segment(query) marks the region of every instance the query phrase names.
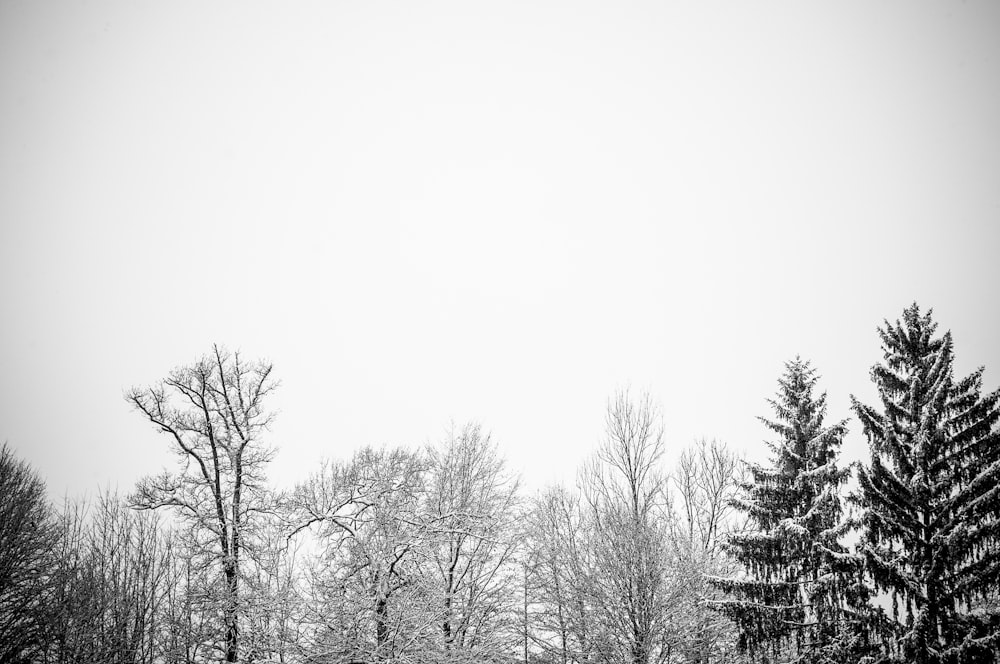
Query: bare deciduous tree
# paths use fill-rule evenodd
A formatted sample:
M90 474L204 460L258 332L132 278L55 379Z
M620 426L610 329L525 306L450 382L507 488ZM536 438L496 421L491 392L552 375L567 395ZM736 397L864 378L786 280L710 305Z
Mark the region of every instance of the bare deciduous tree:
M300 573L298 567L298 545L288 546L283 522L275 519L268 527L268 545L255 551L253 570L247 574L246 611L246 625L242 647L245 661L281 662L296 661L302 635L303 619L303 603L299 591Z
M264 470L273 453L262 437L273 417L264 405L276 384L272 376L272 364L244 361L239 353L229 354L215 345L212 353L191 365L175 369L166 380L145 389L133 388L125 398L168 438L181 463L180 469L141 481L131 502L139 509L173 508L188 527L188 535L211 557L222 576L221 602L225 635L223 647L226 662L238 662L239 655L241 555L245 546L252 546L258 517L267 510Z
M554 486L540 493L532 503L528 524L528 554L531 566L527 570L527 582L531 607L530 624L526 628L531 644L545 655L563 664L586 661L595 648L591 638L594 608L591 590L593 565L590 532L579 496L560 486ZM525 623L530 619L526 614Z
M666 660L669 655L665 619L669 587L668 521L670 517L669 497L659 465L664 449L662 417L647 393L634 400L626 391L620 391L609 402L606 418L606 435L595 459L582 474L582 486L594 532L593 547L596 563L592 587L602 629L603 657L606 661L638 664Z
M0 661L9 662L27 661L45 644L46 638L42 602L47 589L46 568L50 563L49 554L55 542L55 533L42 482L25 462L16 459L6 444L0 450Z
M518 526L518 480L508 472L488 434L484 434L478 425L470 424L450 434L442 444L429 450L429 475L425 523L429 531L431 564L436 572L434 583L440 604L441 647L448 659L499 657L516 649L519 641L517 589L520 585L515 560Z
M720 593L707 583L706 576L730 573L733 563L723 555L720 545L721 539L739 525L733 522L735 511L731 502L737 495L745 469L740 458L721 441L700 439L681 453L671 478L674 486L677 517L672 522L672 540L675 552L675 608L671 620L675 637L674 649L683 660L695 664L708 664L731 656L735 639L734 627L729 620L707 606L706 601L719 597Z
M744 473L741 459L723 443L714 439L710 441L702 438L682 452L672 477L678 498L678 508L681 514L680 527L677 540L684 543L688 551L714 552L724 531L730 524L730 517L735 513L731 502L736 496Z
M68 502L60 518L60 539L51 567L52 592L48 614L49 640L45 658L60 662L91 662L105 664L133 664L167 658L163 647L169 628L164 609L170 578L171 542L154 516L129 509L117 495L103 494L95 501Z
M407 657L414 657L433 627L423 592L421 561L426 529L422 522L425 462L423 455L400 449L379 451L368 447L358 451L348 464L327 464L296 491L301 530L305 524L317 524L320 551L319 568L313 573L311 622L315 625L313 656L351 658L367 661L405 661Z

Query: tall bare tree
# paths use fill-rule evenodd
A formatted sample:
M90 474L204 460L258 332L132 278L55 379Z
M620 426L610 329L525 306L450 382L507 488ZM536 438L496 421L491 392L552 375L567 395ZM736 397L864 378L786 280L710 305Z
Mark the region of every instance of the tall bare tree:
M226 662L239 661L240 599L241 560L244 547L253 546L257 519L266 510L265 468L274 452L262 439L274 415L266 409L266 401L276 385L269 362L245 362L238 352L231 354L215 345L211 353L193 364L175 369L168 378L148 388L132 388L125 398L162 433L180 458L179 469L140 482L131 503L139 509L172 508L188 527L188 533L215 565L222 577L221 599L224 633L223 649Z
M529 625L528 600L525 609L525 631L532 646L541 651L546 661L553 660L563 664L586 661L595 650L592 634L595 606L591 592L593 565L591 533L579 495L561 486L554 486L544 490L533 499L528 520L528 562L526 566L526 582L531 610Z
M606 435L595 459L582 474L582 486L594 532L593 544L597 567L593 576L594 604L602 609L599 615L604 632L602 657L607 661L636 664L664 661L670 656L665 619L669 589L669 567L668 528L670 515L669 496L660 466L664 448L662 416L647 393L634 400L627 391L620 391L610 400L606 416Z
M297 488L294 499L300 529L311 524L318 538L319 560L312 579L310 620L314 625L310 656L320 661L350 659L375 662L419 660L419 652L434 626L423 591L425 528L422 521L425 461L424 455L402 449L378 450L368 447L359 450L349 462L340 464L325 463L321 469Z
M745 474L744 465L740 458L722 442L702 438L682 452L671 476L673 486L676 517L672 523L672 541L675 552L675 608L670 619L675 640L674 650L683 661L704 664L734 658L735 627L728 619L710 608L707 602L720 598L722 593L707 583L707 577L729 574L734 571L734 563L724 555L721 544L725 536L733 530L741 528L732 501L738 496L740 483Z
M446 659L482 661L491 658L501 658L517 649L519 642L517 590L520 586L520 571L515 564L518 526L518 479L508 471L494 444L478 425L470 424L457 431L453 430L442 444L429 450L429 475L425 520L429 532L431 565L436 572L433 584L440 603L441 648Z
M677 507L680 513L678 539L683 541L686 548L692 551L714 552L719 548L720 538L733 524L734 508L731 501L738 496L740 483L745 474L743 461L726 444L715 439L709 440L702 438L682 452L672 475L672 480L677 492Z

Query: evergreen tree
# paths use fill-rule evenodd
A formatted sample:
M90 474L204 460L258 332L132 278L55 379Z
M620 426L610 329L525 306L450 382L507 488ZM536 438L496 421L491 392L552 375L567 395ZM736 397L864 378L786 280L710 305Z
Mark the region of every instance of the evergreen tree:
M1000 582L1000 445L996 429L1000 391L981 397L982 367L961 381L953 378L953 346L950 331L935 339L936 324L914 304L903 313L903 321L879 329L886 361L873 367L871 375L882 399L882 412L851 399L871 446L871 467L860 469L858 503L864 508L862 554L879 591L891 593L897 627L896 652L905 662L926 663L996 661L994 651L1000 647L1000 625L996 614L972 610L977 602L995 592Z
M838 541L846 528L838 489L849 479L850 468L838 468L837 457L846 430L845 421L825 427L826 395L812 396L818 377L809 363L798 358L787 364L775 399L768 399L776 419L759 419L779 437L768 445L772 451L771 467L751 465L751 479L743 485L743 497L733 504L749 518L747 531L729 537L725 550L746 569L740 578L713 578L710 582L729 593L731 598L715 603L715 607L734 620L739 629L739 647L763 661L824 662L856 662L867 649L861 622L867 594L861 581L861 559L849 553Z

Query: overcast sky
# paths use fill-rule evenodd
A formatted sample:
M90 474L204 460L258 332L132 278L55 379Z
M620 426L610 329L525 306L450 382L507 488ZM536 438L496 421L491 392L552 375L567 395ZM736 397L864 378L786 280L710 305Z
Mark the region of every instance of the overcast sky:
M820 369L833 417L849 417L849 393L875 401L867 370L881 356L875 327L916 299L954 333L960 373L985 364L988 390L1000 383L1000 231L1000 2L518 2L50 2L1 0L0 9L0 437L37 467L56 495L131 484L172 461L163 440L122 399L124 388L153 382L219 344L273 361L282 385L275 398L273 479L282 487L304 478L322 457L345 457L362 444L421 444L441 438L450 421L480 420L530 487L568 477L599 442L606 399L620 385L649 390L662 405L672 456L698 436L715 437L763 459L761 416L785 361L800 353ZM855 420L845 454L858 457L867 449Z

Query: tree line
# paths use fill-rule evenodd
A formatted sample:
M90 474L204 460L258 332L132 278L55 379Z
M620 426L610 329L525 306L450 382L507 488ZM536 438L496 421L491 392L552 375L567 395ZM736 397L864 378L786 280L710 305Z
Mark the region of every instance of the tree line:
M662 412L649 395L619 392L608 401L602 442L571 483L525 493L488 432L476 423L453 427L439 442L420 448L362 448L347 459L324 461L294 487L277 490L268 484L270 398L277 385L272 365L218 348L149 387L130 389L125 399L177 455L173 469L139 481L133 492L52 506L40 477L5 445L0 453L0 662L314 662L530 662L539 664L995 662L1000 644L1000 391L982 395L982 370L955 377L952 338L914 304L895 322L878 327L884 358L871 372L881 404L851 403L871 448L868 462L845 466L838 456L849 422L828 422L817 371L801 357L787 362L763 425L771 433L769 463L750 464L719 440L696 440L667 467Z

